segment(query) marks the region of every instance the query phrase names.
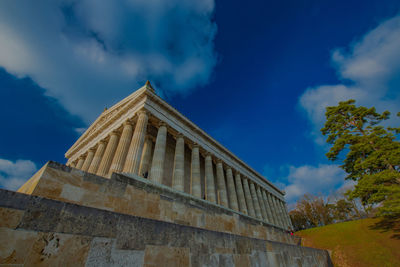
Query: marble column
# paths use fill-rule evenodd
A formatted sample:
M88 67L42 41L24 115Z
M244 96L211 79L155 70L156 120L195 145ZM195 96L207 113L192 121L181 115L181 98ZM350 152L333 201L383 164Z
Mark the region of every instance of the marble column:
M79 156L78 162L76 166L77 169L81 169L84 163L84 158L82 155L80 158Z
M86 172L89 168L94 156L95 150L96 149L93 148L89 149L89 150L83 165L82 168L82 170Z
M172 187L177 190L182 191L184 191L184 159L185 145L184 138L182 134L178 134L176 138L176 143L174 159L174 167L173 172Z
M127 155L126 160L123 171L128 173L139 174L140 161L142 154L144 143L147 128L148 120L148 115L146 111L142 110L137 112L138 116L137 122L135 128Z
M205 157L205 170L206 190L206 199L211 202L216 202L215 186L214 181L214 175L213 170L212 157L210 153L207 153Z
M200 167L200 163L199 146L195 143L192 148L191 167L191 194L197 197L202 198L201 193L201 182Z
M276 199L277 205L279 209L281 217L282 225L286 230L288 227L284 211L283 212L283 207L281 205L281 201L280 199Z
M277 204L277 201L275 196L273 196L271 197L275 208L277 216L277 221L279 226L282 227L283 227L283 223L281 213L279 208Z
M126 157L132 137L133 129L132 123L131 121L127 121L123 124L123 128L121 136L114 156L110 169L109 174L111 174L114 172L118 173L122 172Z
M281 201L278 199L276 199L277 206L280 214L282 226L285 228L287 228L286 219L284 215L282 207L280 203Z
M276 200L276 204L277 204L280 215L282 227L284 227L285 229L289 228L287 226L285 215L282 208L280 204L281 200L277 198L274 200Z
M293 227L290 215L289 216L289 211L288 211L286 203L283 202L283 205L286 217L287 217L288 226L292 231L293 229Z
M279 226L279 224L278 215L274 204L272 200L272 195L269 193L267 193L268 202L270 207L271 207L271 211L273 218L273 224L277 226Z
M272 224L274 224L273 216L271 212L271 206L269 204L267 196L265 190L261 190L261 193L263 198L266 211L268 219L268 222Z
M290 228L288 217L288 213L285 206L284 202L280 200L279 203L281 207L282 212L285 224L285 226L287 229Z
M262 220L263 219L262 217L261 210L258 199L257 194L254 183L252 182L250 182L250 189L252 198L255 211L256 217Z
M239 211L239 210L236 191L233 176L232 169L229 167L227 167L226 172L227 183L228 189L228 197L230 205L230 208L234 210Z
M117 131L114 131L110 134L110 138L106 148L99 167L97 171L97 175L105 177L108 177L109 170L116 150L118 143L119 138L119 134Z
M222 161L218 159L217 162L216 166L216 170L218 189L217 189L218 194L219 204L224 206L229 208L228 203L226 188L224 174L223 166Z
M71 162L69 166L75 168L76 165L75 162Z
M103 156L106 144L107 143L103 140L101 141L100 141L98 145L93 159L89 167L88 172L95 174L96 173L98 168L99 168L100 163Z
M153 145L153 143L150 137L146 137L145 139L142 156L140 164L139 173L140 176L147 178L149 174L151 160Z
M244 193L246 201L248 214L249 215L253 217L255 217L255 211L252 199L249 185L248 180L249 179L244 178L243 181Z
M244 193L242 185L240 173L236 171L235 176L235 180L237 193L238 199L239 208L240 212L245 213L243 214L248 214L246 204Z
M161 122L158 131L155 146L150 174L150 175L149 179L154 182L159 183L161 184L163 179L164 165L166 147L167 133L167 128L165 123Z
M268 219L264 203L263 198L261 192L261 190L259 186L255 186L258 188L256 188L257 196L259 203L261 211L262 217L263 217L264 221L268 221Z

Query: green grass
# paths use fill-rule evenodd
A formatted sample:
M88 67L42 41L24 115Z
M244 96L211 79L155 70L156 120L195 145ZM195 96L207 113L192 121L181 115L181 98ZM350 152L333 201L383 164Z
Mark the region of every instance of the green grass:
M368 267L378 266L381 267L400 267L400 241L398 233L391 230L386 231L379 229L373 229L373 226L381 220L377 219L363 219L359 220L334 224L326 226L309 229L298 232L295 234L302 237L302 245L317 248L325 249L330 251L332 260L335 266Z

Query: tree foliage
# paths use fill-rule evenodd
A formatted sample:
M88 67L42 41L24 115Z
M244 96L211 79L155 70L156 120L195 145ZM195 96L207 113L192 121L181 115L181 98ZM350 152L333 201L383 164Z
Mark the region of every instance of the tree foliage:
M330 224L332 220L330 209L330 205L321 197L314 196L309 194L305 194L296 204L296 209L298 213L303 214L303 217L305 217L307 223L303 226L306 228L320 226Z
M289 212L294 229L296 231L324 225L367 217L368 215L365 209L358 207L356 201L349 200L347 196L341 196L340 198L332 200L324 198L320 196L315 196L310 194L306 194L296 202L296 207Z
M326 122L321 131L323 135L327 136L327 143L332 145L327 155L328 159L333 161L342 160L341 168L346 171L347 175L346 179L351 179L357 182L354 189L349 195L351 199L358 198L366 205L370 205L379 204L380 215L392 217L400 217L400 142L397 140L400 133L400 128L386 127L378 125L389 118L390 112L386 111L381 114L377 112L374 107L370 108L355 105L355 100L347 100L349 101L339 102L338 106L326 107ZM341 154L345 154L344 158L340 159ZM400 111L397 115L400 116Z

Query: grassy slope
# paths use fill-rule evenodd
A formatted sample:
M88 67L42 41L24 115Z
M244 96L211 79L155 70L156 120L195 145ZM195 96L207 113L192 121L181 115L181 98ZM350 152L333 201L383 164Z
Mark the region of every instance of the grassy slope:
M400 267L400 239L392 238L394 231L384 232L380 230L376 230L370 229L379 219L363 219L361 220L353 221L329 225L327 226L314 228L297 232L296 235L302 236L302 244L306 246L324 249L331 251L331 256L335 266L350 266L361 267L366 266L371 267L375 266L384 267L389 266Z

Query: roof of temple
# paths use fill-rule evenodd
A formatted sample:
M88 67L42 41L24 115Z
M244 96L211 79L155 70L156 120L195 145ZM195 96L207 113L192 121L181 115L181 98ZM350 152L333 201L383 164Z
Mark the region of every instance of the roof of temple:
M149 80L146 84L108 109L104 110L101 114L80 137L65 154L68 159L72 156L88 143L95 137L108 128L113 122L131 109L134 105L142 100L147 96L153 101L160 105L169 112L175 116L189 128L194 132L202 137L232 158L238 163L242 165L255 176L267 183L270 186L280 194L284 195L285 193L274 185L263 176L248 165L226 148L191 121L170 105L167 102L157 95Z

